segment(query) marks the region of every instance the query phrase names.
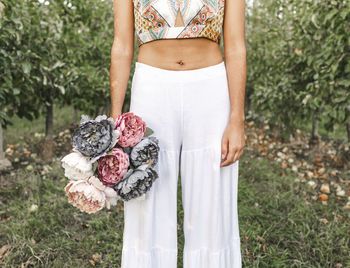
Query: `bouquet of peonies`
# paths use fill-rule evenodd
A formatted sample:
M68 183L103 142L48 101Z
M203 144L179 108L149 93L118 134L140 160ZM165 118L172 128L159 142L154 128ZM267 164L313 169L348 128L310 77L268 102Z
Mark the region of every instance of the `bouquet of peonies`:
M158 175L154 168L158 161L159 145L158 139L154 136L150 136L153 132L140 117L130 112L118 116L115 122L112 117L107 118L107 115L99 115L95 119L91 119L86 115L82 115L79 127L75 129L72 135L72 152L61 159L62 166L65 171L65 175L70 181L64 188L70 203L84 212L90 213L94 213L106 206L109 210L111 205L116 205L119 199L126 201L136 198L140 199L144 199L146 193L151 187Z

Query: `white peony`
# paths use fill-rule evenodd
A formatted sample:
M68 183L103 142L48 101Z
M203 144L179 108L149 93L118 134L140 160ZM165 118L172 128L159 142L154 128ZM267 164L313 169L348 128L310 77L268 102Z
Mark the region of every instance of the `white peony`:
M65 175L68 179L73 180L85 180L89 178L89 177L93 175L92 164L89 160L80 153L75 151L65 156L61 159L62 166L65 170Z
M95 188L104 193L105 197L105 206L108 208L106 209L110 209L111 206L115 206L120 198L117 194L115 190L113 188L105 186L96 176L91 176L88 180L89 183L95 187Z
M97 177L93 175L94 176L91 176L88 180L90 184L91 184L99 190L102 191L104 191L106 187Z
M90 214L95 213L100 210L104 207L106 202L106 198L105 193L97 188L88 180L80 180L76 181L70 181L64 188L68 197L69 203L78 208L82 211Z
M108 208L106 209L110 209L110 206L114 206L117 205L117 201L122 198L119 197L114 189L110 187L106 187L104 191L106 198L106 202L105 206Z

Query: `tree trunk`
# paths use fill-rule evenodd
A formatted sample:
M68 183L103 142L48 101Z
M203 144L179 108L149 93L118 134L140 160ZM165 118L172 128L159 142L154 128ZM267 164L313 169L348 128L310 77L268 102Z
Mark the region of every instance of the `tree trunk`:
M100 113L100 107L96 105L95 112L95 119Z
M105 108L105 113L107 116L108 117L109 117L111 109L110 108L111 106L110 99L107 99L106 105Z
M309 141L309 145L313 146L314 145L318 145L320 142L320 136L318 130L319 124L319 120L315 114L313 117L312 128L312 130L311 137ZM317 112L316 113L317 115Z
M78 123L78 109L74 107L73 119L73 123L76 124Z
M3 130L1 124L0 127L0 160L5 158L5 155L3 149Z
M50 101L50 105L46 106L47 111L46 116L46 131L45 138L48 139L52 139L53 137L53 104L51 100Z
M350 142L350 105L348 105L346 109L347 109L348 113L348 117L347 119L346 126L347 132L348 142Z
M3 130L1 124L0 127L0 170L4 170L9 168L12 167L11 162L5 158L5 155L3 149Z
M47 163L52 161L52 159L55 155L55 150L57 145L55 141L53 139L53 104L51 99L49 100L50 104L46 106L47 111L46 116L46 127L45 132L46 130L45 138L37 144L37 148L38 154L42 161Z
M317 139L319 138L318 129L318 124L319 122L317 118L314 118L312 128L312 139Z

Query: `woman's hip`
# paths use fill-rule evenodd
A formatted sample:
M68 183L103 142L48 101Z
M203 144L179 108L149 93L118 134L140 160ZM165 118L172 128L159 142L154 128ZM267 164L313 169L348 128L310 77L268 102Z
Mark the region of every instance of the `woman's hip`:
M226 99L228 95L228 87L226 69L224 62L206 67L189 70L180 70L180 71L164 69L138 62L135 62L135 69L132 80L131 93L131 98L137 100L138 102L142 101L148 105L157 104L157 107L161 108L165 106L173 109L173 105L169 106L169 102L181 104L188 103L188 105L192 105L191 101L195 100L211 107L216 104L223 105L222 101Z

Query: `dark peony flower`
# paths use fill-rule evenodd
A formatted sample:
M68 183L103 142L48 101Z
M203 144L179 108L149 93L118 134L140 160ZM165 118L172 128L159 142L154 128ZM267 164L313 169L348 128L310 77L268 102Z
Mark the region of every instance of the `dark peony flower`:
M148 164L150 166L148 167L153 167L157 164L158 160L159 149L159 142L157 138L153 136L149 136L151 137L145 137L137 144L133 147L130 153L130 160L133 166L137 167L144 164Z
M117 193L122 200L127 201L138 197L146 193L151 187L154 181L159 177L156 171L146 165L142 165L135 169L130 169L124 176L122 180L114 185L113 188Z
M75 130L72 136L72 141L73 151L77 151L86 157L92 162L94 162L111 150L117 143L120 135L120 131L114 129L115 124L113 118L109 118L105 115L98 115L95 119L91 119L86 115L82 115L79 127Z

